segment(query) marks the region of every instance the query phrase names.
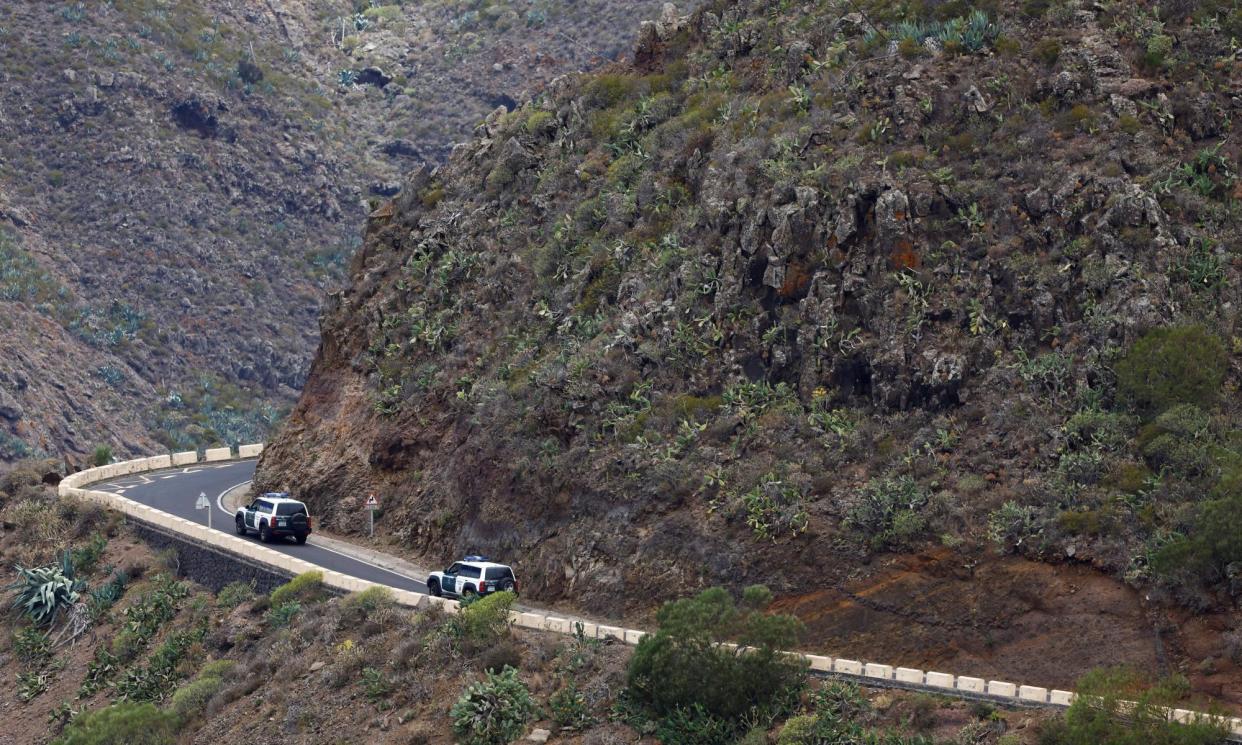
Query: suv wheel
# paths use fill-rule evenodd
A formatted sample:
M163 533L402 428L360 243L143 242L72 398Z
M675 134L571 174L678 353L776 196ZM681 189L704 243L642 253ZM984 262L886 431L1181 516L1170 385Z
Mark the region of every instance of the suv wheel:
M235 525L236 533L241 536L245 536L247 531L245 525L243 517L242 518L240 515L235 518Z
M438 581L433 579L428 582L428 588L429 594L435 597L441 597L442 593L440 585Z
M479 599L479 595L476 589L472 587L467 587L462 594L462 601L465 603L473 602Z
M260 525L259 532L259 538L261 542L266 543L271 542L272 538L268 525L264 523Z

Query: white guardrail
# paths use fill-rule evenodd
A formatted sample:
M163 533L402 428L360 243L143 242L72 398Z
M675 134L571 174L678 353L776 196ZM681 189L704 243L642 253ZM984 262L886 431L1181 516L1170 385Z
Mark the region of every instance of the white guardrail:
M322 571L325 586L344 592L355 592L381 585L322 568L265 546L167 513L114 493L81 488L87 485L134 474L196 464L259 457L264 444L241 445L236 455L227 447L207 449L201 461L194 450L122 462L85 470L68 476L59 483L59 494L90 500L154 526L174 531L205 544L293 575L311 571ZM1061 690L847 659L799 653L814 673L850 678L861 684L913 689L971 698L986 698L1022 706L1069 707L1077 694ZM600 639L610 638L635 646L647 632L527 611L513 611L511 621L516 627L575 635L579 623L585 636ZM439 605L446 613L458 613L458 602L389 587L397 602L408 607ZM1189 723L1208 715L1185 709L1168 709L1170 720ZM1235 739L1242 736L1242 718L1224 720Z

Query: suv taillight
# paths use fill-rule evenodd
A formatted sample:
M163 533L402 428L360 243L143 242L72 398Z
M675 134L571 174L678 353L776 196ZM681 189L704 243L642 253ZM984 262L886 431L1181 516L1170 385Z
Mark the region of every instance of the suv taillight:
M480 580L478 588L478 592L481 594L487 591L487 586L486 581Z
M312 519L308 514L307 519L307 525L308 529L313 529L313 524Z

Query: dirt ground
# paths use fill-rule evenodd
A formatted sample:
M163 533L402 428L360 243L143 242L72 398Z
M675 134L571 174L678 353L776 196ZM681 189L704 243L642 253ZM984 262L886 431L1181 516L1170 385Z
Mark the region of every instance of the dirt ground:
M1242 710L1242 671L1219 642L1223 631L1236 626L1238 619L1224 614L1186 617L1156 606L1122 583L1085 566L1045 564L1014 557L989 557L973 565L962 564L962 556L944 548L913 555L886 557L867 579L777 601L776 608L799 616L807 625L807 647L818 652L1027 684L1072 689L1077 678L1093 668L1126 664L1158 677L1177 672L1188 676L1197 695L1215 698L1235 711Z

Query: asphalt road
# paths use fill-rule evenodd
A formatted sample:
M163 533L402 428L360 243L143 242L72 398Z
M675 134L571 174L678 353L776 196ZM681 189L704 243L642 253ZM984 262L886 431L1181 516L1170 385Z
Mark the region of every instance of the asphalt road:
M232 488L248 483L253 477L256 461L251 460L214 464L200 464L184 468L135 475L93 485L90 489L112 492L182 518L205 524L208 510L213 511L212 524L214 529L229 533L234 533L234 515L223 507L221 496ZM302 559L318 566L358 578L400 589L425 593L426 587L423 581L384 569L311 543L296 545L290 538L285 541L267 544L270 548ZM199 494L206 494L211 506L203 510L195 509ZM258 537L252 534L246 539L258 541Z

